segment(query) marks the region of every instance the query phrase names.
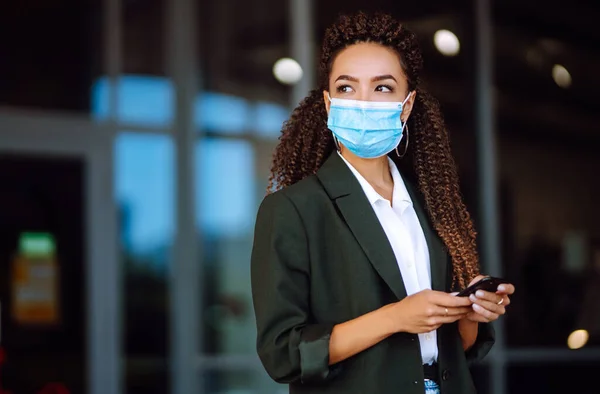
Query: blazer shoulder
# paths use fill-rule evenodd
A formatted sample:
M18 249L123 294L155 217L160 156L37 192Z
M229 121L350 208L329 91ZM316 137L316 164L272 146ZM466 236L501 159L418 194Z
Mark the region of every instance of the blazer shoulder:
M296 183L281 190L280 192L286 196L294 205L300 209L305 207L307 204L312 205L325 198L325 199L329 200L328 196L316 175L311 175Z
M314 208L320 205L320 202L329 201L328 196L320 182L315 175L311 175L296 183L279 190L266 196L261 204L261 208L269 208L278 210L283 209L288 210L293 207L301 216L314 210Z
M266 196L265 199L278 200L282 198L286 198L295 202L300 202L304 200L313 198L320 195L326 195L323 187L316 175L311 175L295 183L276 191Z

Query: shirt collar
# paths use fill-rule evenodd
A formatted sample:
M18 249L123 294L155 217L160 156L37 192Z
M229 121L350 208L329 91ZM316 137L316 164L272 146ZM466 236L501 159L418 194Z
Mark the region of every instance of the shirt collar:
M402 178L394 162L388 157L389 166L392 177L394 183L392 200L392 206L398 208L399 208L402 213L408 206L412 205L412 201ZM379 201L386 201L369 183L338 151L337 153L350 169L360 184L370 204L373 205Z

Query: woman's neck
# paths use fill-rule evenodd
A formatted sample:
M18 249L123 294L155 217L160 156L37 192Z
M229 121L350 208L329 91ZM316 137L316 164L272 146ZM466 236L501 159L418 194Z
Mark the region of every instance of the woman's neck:
M341 154L365 179L370 184L376 189L387 189L391 186L393 189L393 180L391 175L387 156L380 157L375 159L366 159L356 156L347 149L342 149Z

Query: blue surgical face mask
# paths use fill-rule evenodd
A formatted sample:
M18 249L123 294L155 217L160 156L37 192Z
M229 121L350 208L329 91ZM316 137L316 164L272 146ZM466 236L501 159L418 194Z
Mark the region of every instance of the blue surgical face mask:
M337 140L358 157L365 158L377 158L386 155L397 147L402 138L403 130L406 122L402 122L400 117L404 105L411 95L409 94L403 102L384 102L351 100L328 97L331 102L327 125Z

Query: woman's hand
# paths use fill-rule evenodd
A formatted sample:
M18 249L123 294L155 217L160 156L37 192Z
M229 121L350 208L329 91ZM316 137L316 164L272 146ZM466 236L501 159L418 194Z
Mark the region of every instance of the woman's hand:
M510 303L510 296L515 292L515 287L511 284L501 284L495 293L480 290L468 297L472 303L472 312L467 315L465 318L473 322L485 323L497 320L498 318L506 313L506 308ZM485 277L485 276L477 276L470 284L470 285Z
M466 297L457 297L447 293L430 290L424 290L407 297L390 306L390 316L393 322L396 332L406 332L417 334L430 332L435 330L443 324L452 323L465 317L472 312L471 306L472 302Z

